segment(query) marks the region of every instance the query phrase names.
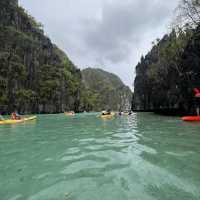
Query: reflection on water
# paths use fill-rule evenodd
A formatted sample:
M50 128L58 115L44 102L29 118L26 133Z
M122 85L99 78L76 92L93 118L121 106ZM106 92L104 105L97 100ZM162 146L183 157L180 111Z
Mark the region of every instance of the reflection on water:
M200 199L200 175L199 171L200 161L200 127L198 124L184 123L179 118L169 117L163 117L149 113L139 113L132 116L127 116L115 118L111 120L102 120L96 117L96 113L92 114L82 114L71 117L67 117L63 115L47 115L39 116L36 123L19 124L14 126L0 126L0 195L2 200L64 200L68 199L75 200L127 200L131 199L154 200L169 200Z

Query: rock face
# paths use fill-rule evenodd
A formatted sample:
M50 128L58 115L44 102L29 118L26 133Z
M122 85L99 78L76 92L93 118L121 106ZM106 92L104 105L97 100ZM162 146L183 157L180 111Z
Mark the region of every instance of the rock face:
M86 110L100 111L105 109L109 109L117 111L120 110L129 110L131 109L131 105L132 93L129 87L125 86L119 77L111 73L109 73L100 69L87 68L82 71L83 84L86 89L87 92L88 90L88 98L91 100L89 105L86 104L85 107Z
M61 50L51 43L50 39L44 35L41 24L37 23L34 18L28 15L18 4L18 0L1 0L0 3L0 106L2 111L9 112L16 110L22 113L53 113L62 112L65 110L73 110L78 111L80 102L81 73Z
M159 41L145 57L142 57L140 62L136 67L136 76L134 84L133 110L142 111L152 111L169 114L194 114L195 112L193 88L196 87L200 88L200 29L199 27L195 30L190 30L189 37L187 33L183 35L176 35L174 31L169 35L165 35L162 40Z

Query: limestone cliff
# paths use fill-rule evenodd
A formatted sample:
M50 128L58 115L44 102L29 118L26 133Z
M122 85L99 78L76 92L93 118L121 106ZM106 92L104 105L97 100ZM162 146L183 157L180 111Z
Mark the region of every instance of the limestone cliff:
M16 109L17 110L22 113L51 113L62 112L65 110L78 110L79 106L80 96L81 74L79 69L77 69L64 53L55 46L48 37L44 35L41 24L36 22L35 19L26 13L23 8L19 7L17 0L1 0L0 3L0 107L1 111L10 112Z
M194 114L195 110L193 88L196 87L200 88L200 29L199 27L194 30L188 30L178 34L174 31L170 34L164 36L162 40L159 41L145 57L142 57L140 62L136 67L136 76L134 86L133 110L152 111L170 114Z

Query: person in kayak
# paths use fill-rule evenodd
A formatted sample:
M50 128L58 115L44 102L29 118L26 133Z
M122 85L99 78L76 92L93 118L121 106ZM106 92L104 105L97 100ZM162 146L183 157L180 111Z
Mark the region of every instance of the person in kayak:
M109 109L106 111L102 111L102 115L111 115L111 110Z
M103 110L105 111L102 111L101 115L107 115L107 111Z
M200 114L200 92L198 88L194 88L193 91L194 89L195 97L196 111L198 117Z
M11 119L14 120L20 120L21 118L20 116L17 112L13 112L11 115Z

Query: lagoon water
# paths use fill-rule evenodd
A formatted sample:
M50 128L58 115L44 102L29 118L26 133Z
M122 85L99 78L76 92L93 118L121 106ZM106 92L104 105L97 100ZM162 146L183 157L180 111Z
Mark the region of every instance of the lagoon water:
M102 120L96 117L96 113L92 114L80 114L74 117L67 117L63 115L39 115L37 121L24 124L0 126L0 199L5 200L200 200L200 123L188 123L182 122L178 117L165 117L148 113L138 113L128 117L119 117L112 120Z

